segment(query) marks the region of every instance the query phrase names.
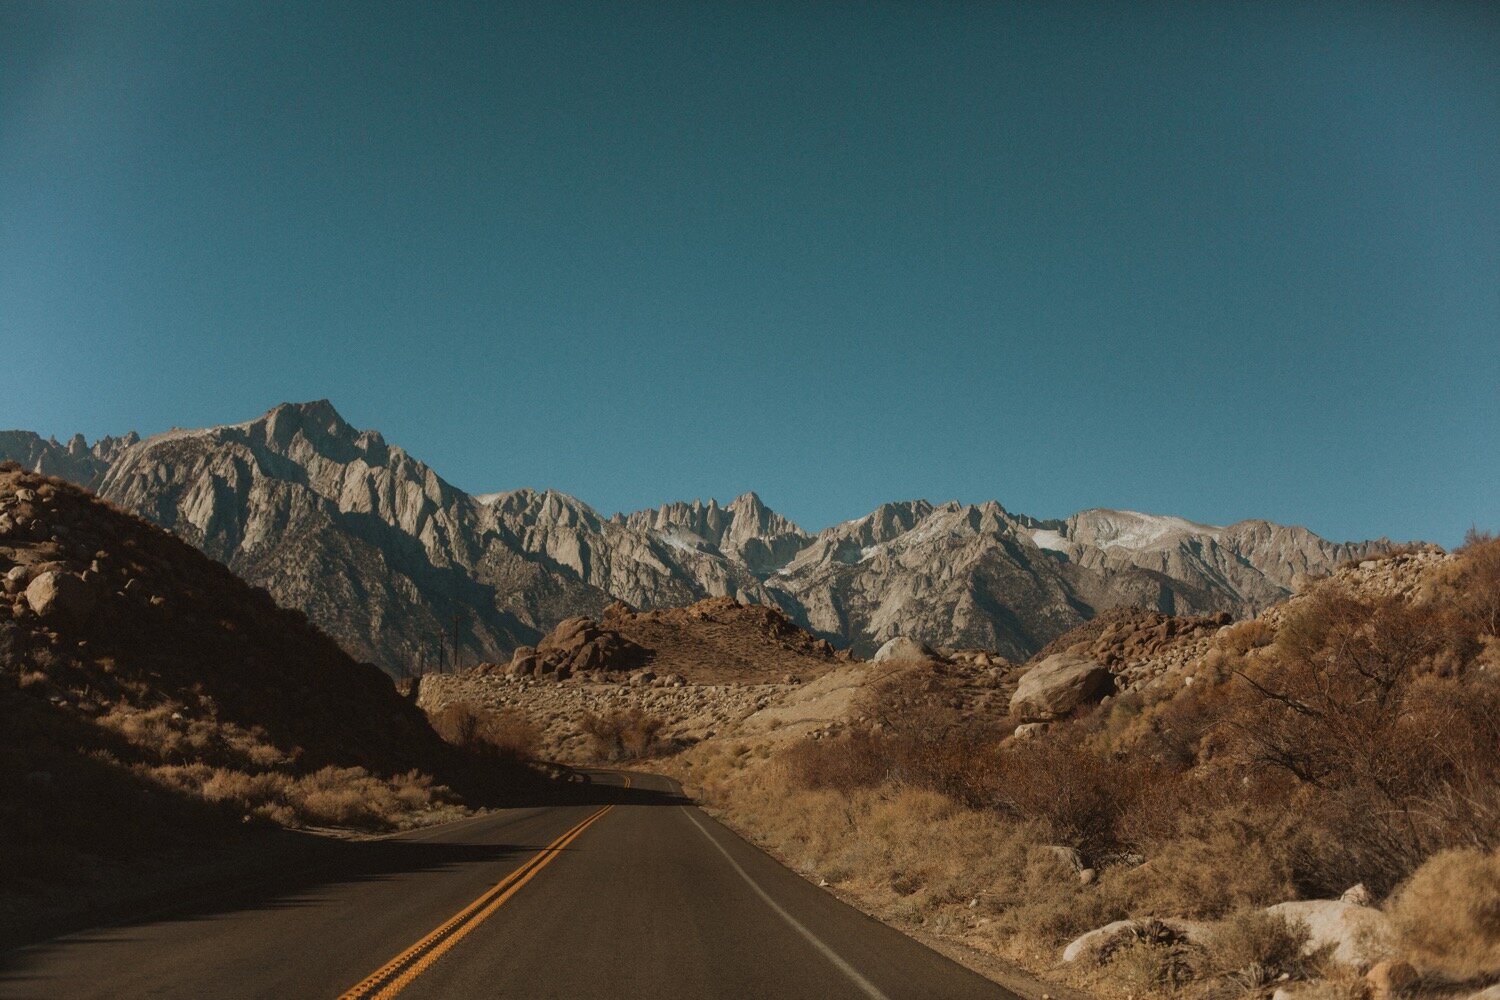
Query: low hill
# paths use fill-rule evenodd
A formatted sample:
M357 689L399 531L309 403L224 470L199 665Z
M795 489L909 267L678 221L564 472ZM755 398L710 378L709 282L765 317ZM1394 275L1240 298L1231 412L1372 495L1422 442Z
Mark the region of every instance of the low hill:
M827 676L847 660L828 643L810 635L773 608L716 597L684 607L637 612L618 602L608 607L598 620L580 616L564 621L535 647L520 647L508 664L486 664L457 675L426 675L419 683L419 704L434 714L455 703L493 712L520 713L538 730L542 746L561 760L587 761L598 748L588 730L600 721L634 713L663 744L685 745L732 730L751 715L787 700L803 683Z
M585 617L567 618L535 647L520 647L503 671L520 676L554 677L561 680L583 673L620 674L647 667L656 675L677 675L696 683L776 683L788 675L813 676L830 668L836 654L832 645L807 633L774 607L743 604L729 597L705 599L689 606L638 612L619 602L608 606L598 621Z

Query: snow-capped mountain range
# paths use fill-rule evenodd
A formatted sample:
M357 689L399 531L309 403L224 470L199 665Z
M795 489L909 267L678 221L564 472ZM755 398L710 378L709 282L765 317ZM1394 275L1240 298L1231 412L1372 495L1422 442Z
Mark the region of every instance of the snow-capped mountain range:
M354 654L395 672L434 663L457 615L462 660L501 659L517 645L533 642L565 616L596 612L615 599L643 608L677 605L714 595L774 605L814 632L865 654L897 634L944 646L982 646L1019 659L1103 609L1137 604L1178 613L1251 614L1288 594L1297 575L1321 573L1391 547L1386 540L1334 544L1302 528L1251 520L1223 527L1128 511L1089 509L1059 522L1010 513L995 501L974 505L903 500L813 535L746 494L724 505L696 501L607 517L566 493L525 489L469 496L374 431L356 431L326 401L278 406L254 421L212 428L62 444L25 432L0 432L0 458L79 482L185 538L323 627Z

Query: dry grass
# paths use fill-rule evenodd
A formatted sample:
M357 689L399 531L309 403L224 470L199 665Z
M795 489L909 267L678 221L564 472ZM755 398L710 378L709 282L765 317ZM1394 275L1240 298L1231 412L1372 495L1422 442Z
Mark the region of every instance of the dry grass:
M1402 946L1418 966L1458 979L1500 976L1500 851L1466 850L1443 851L1418 869L1392 900L1390 912Z
M1200 976L1223 983L1234 992L1250 992L1282 979L1301 980L1315 977L1324 971L1327 963L1326 948L1311 956L1304 953L1309 937L1307 925L1256 909L1238 912L1214 930L1196 959Z

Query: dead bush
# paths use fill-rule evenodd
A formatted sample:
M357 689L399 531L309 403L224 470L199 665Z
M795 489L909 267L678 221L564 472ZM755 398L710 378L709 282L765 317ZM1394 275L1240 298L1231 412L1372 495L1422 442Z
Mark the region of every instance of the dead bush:
M586 713L581 721L581 729L590 740L596 757L611 762L649 757L659 752L661 748L658 736L665 723L661 718L646 712L638 706L601 713Z
M1403 948L1420 966L1460 979L1500 975L1500 852L1463 849L1441 852L1419 868L1393 898L1389 912Z
M1017 817L1044 821L1057 837L1092 856L1105 855L1129 846L1121 841L1121 822L1140 795L1162 775L1152 763L1135 758L1095 751L1065 731L1044 740L1021 744L995 756L989 767L995 805Z
M799 742L787 751L784 758L788 775L796 787L810 789L828 789L847 793L856 789L874 787L889 777L889 768L880 738L866 730L858 730L839 737L815 741L809 740Z
M470 754L484 758L501 758L518 762L533 761L540 736L538 728L526 715L514 710L493 711L467 702L451 702L428 716L434 730L447 742Z
M1500 787L1500 762L1493 750L1500 738L1500 687L1468 666L1477 648L1467 627L1444 608L1413 605L1397 598L1361 600L1336 590L1324 590L1288 619L1267 656L1252 661L1240 675L1245 682L1224 712L1231 754L1248 776L1268 767L1291 775L1305 791L1298 805L1304 838L1314 836L1298 883L1312 894L1341 891L1341 886L1363 880L1379 893L1388 891L1436 850L1457 845L1495 846L1500 834L1492 825L1493 789Z
M1243 654L1252 650L1270 645L1275 639L1276 631L1270 623L1260 618L1254 618L1228 627L1215 641L1215 648L1237 654Z
M1189 981L1193 975L1188 949L1182 944L1132 937L1110 953L1108 963L1109 977L1134 996L1174 992Z
M1203 976L1221 980L1247 991L1259 989L1285 976L1289 979L1299 980L1317 976L1326 962L1326 953L1304 956L1309 934L1307 926L1301 921L1289 921L1280 915L1267 913L1257 908L1239 912L1211 933L1196 961Z
M1150 863L1123 873L1135 911L1160 915L1215 919L1240 908L1269 905L1295 896L1294 867L1285 845L1283 826L1290 824L1272 807L1258 807L1206 795L1194 802L1165 808L1165 815L1155 817L1156 835L1140 838L1140 846L1150 855ZM1143 806L1141 812L1151 812L1152 806Z

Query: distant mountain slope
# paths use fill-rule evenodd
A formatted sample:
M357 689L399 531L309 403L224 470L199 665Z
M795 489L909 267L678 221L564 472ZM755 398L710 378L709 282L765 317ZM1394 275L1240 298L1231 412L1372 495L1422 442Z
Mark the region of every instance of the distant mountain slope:
M697 501L607 517L567 494L524 489L469 497L375 432L350 428L327 401L283 405L248 423L84 446L80 438L64 447L15 431L0 444L35 462L71 460L74 482L95 482L102 495L176 532L291 606L299 607L354 654L394 672L434 664L459 615L459 644L466 661L505 659L516 645L532 644L564 617L598 613L614 598L641 608L673 607L716 596L780 607L801 626L864 654L894 635L910 635L937 646L983 646L1020 659L1108 607L1143 606L1174 614L1217 613L1247 616L1288 595L1298 573L1318 574L1390 547L1386 541L1334 544L1302 529L1252 520L1221 528L1170 517L1097 509L1049 522L1009 512L994 501L976 506L916 500L882 505L870 514L811 535L748 493L725 505Z
M373 431L357 432L325 401L279 407L248 423L197 431L174 431L148 438L125 452L101 483L100 494L170 529L254 583L264 586L282 603L302 609L355 656L372 660L392 671L435 665L458 614L459 647L471 659L533 640L563 616L607 605L610 597L579 578L525 552L484 507Z
M122 438L103 437L90 446L81 434L76 434L64 445L57 442L55 438L44 439L29 430L0 431L0 461L15 461L27 470L45 475L55 475L91 489L97 488L112 463L129 447L140 440L134 431Z

